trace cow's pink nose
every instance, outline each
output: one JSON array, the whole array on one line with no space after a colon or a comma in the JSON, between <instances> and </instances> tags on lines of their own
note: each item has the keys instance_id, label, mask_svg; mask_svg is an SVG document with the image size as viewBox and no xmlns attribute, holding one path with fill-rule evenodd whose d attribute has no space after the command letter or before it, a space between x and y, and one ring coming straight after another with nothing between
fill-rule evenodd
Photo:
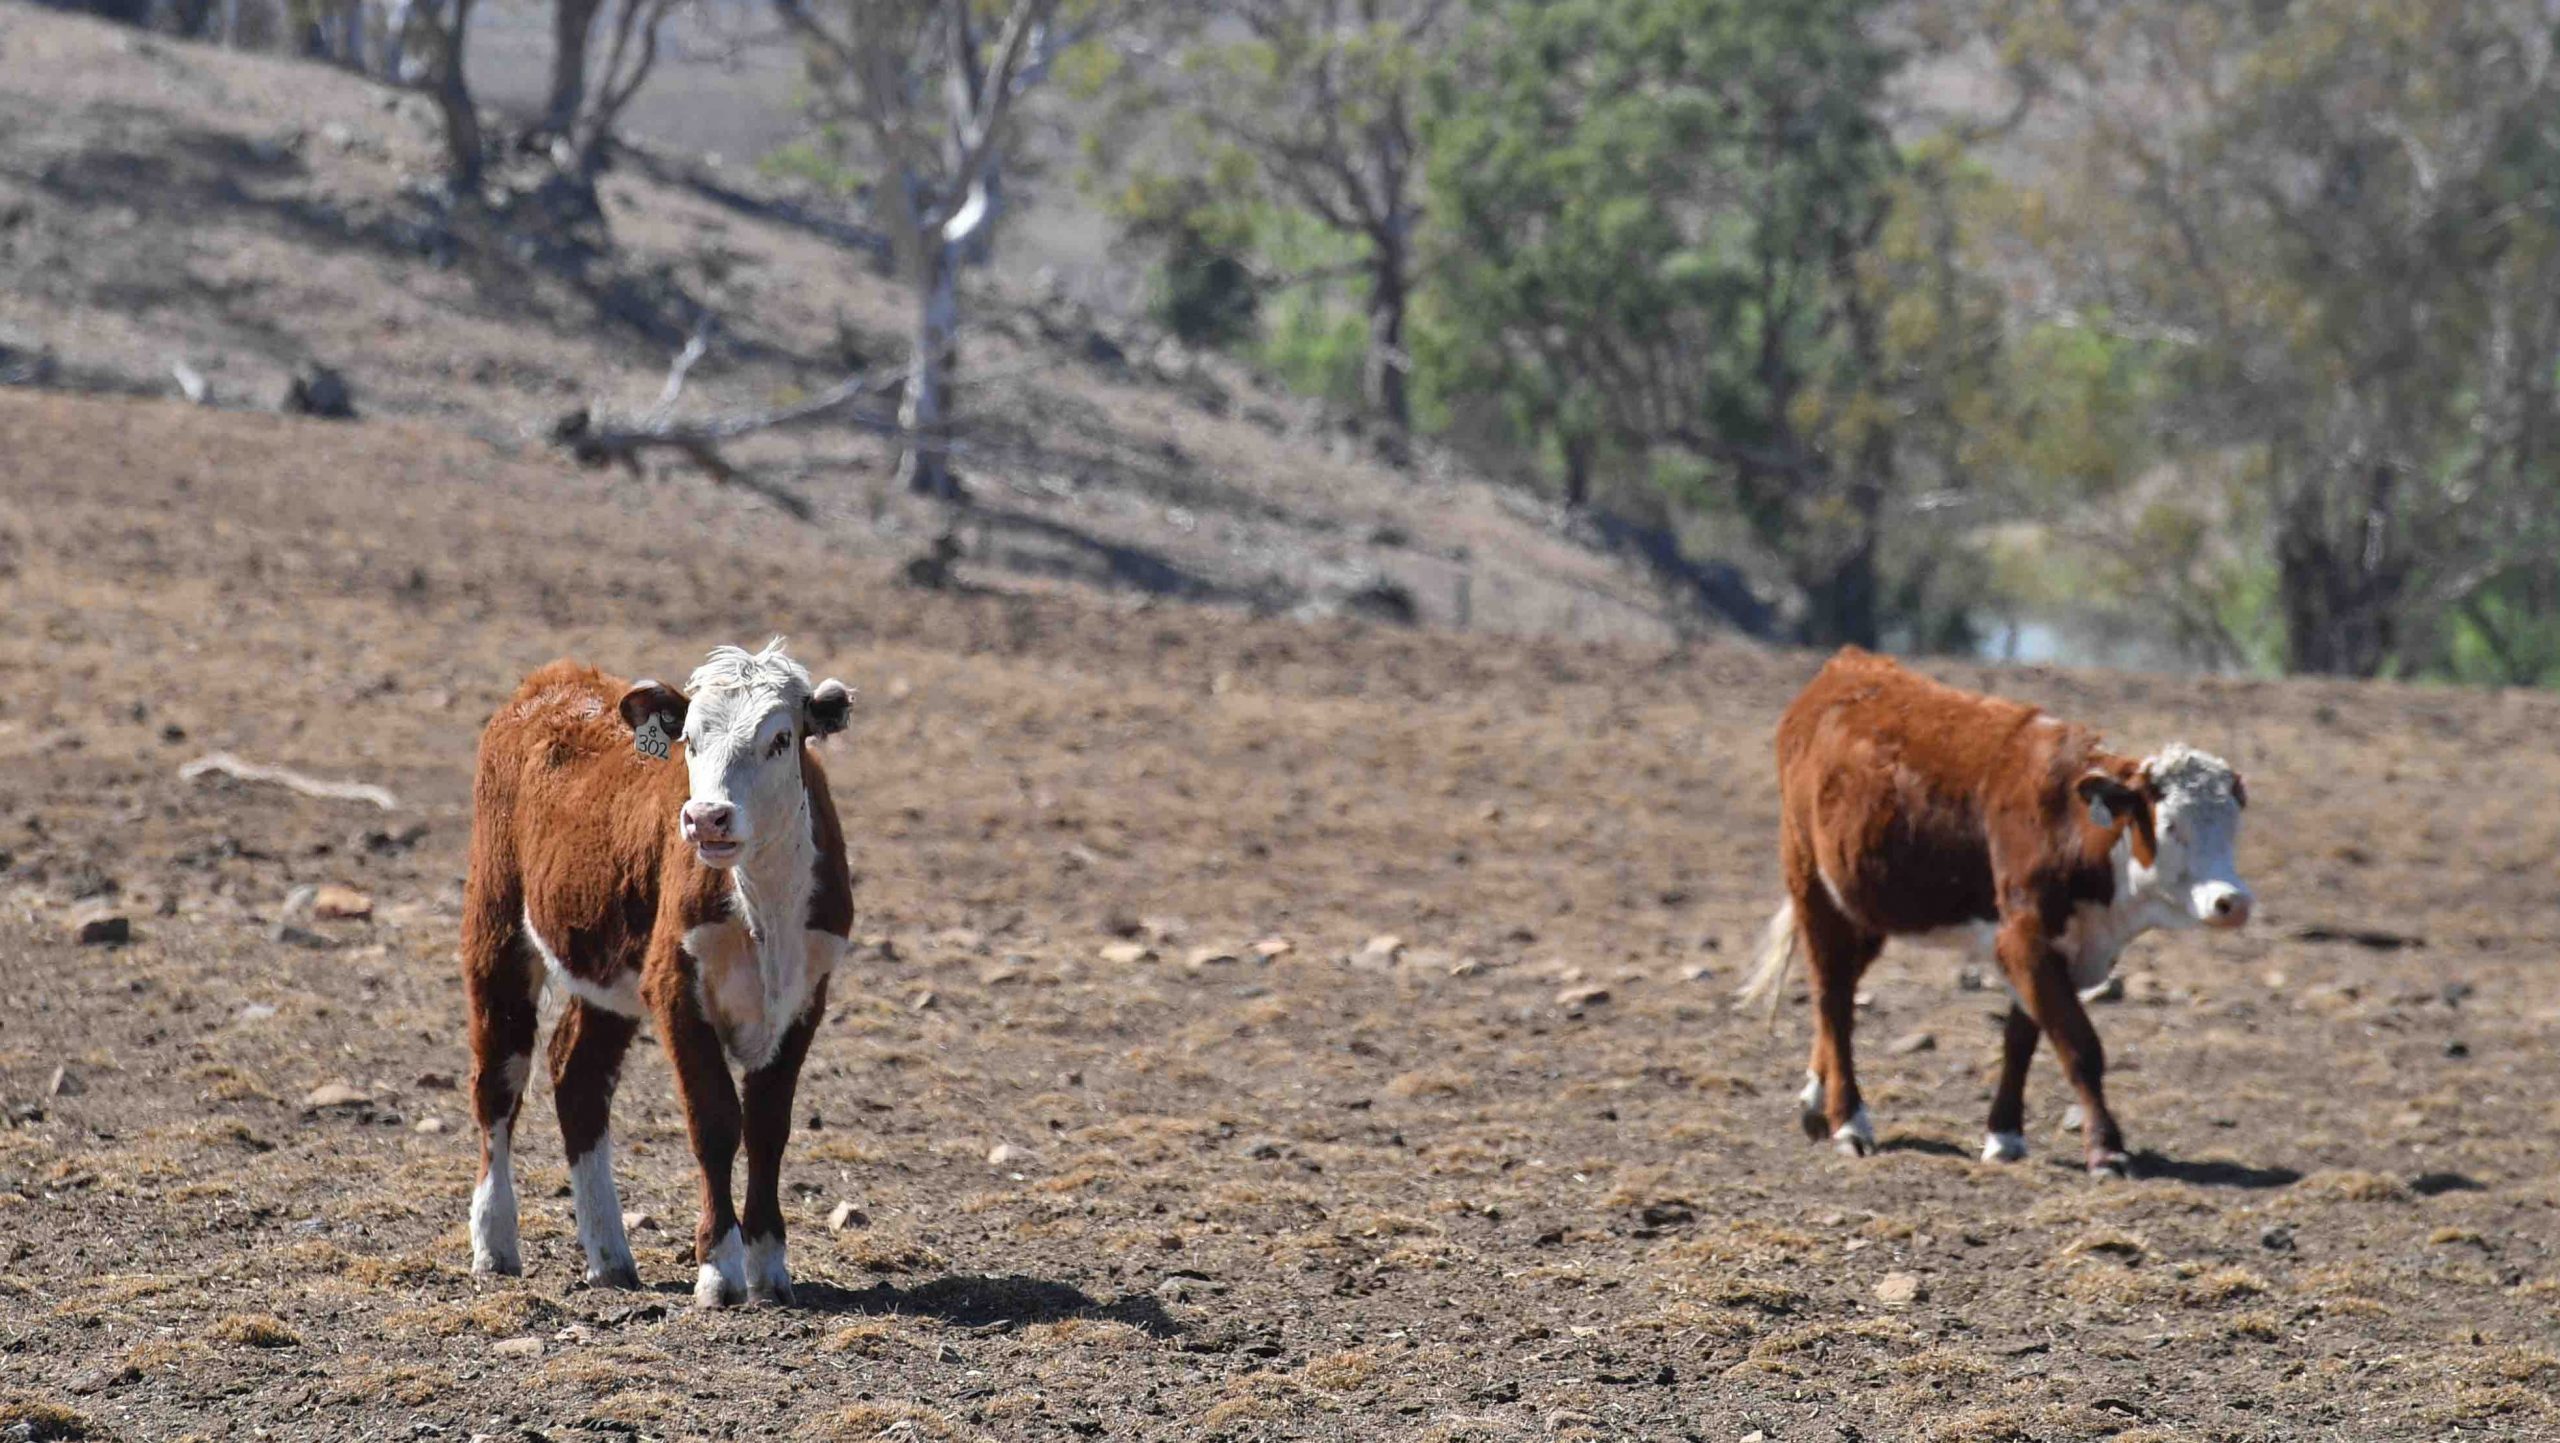
<instances>
[{"instance_id":1,"label":"cow's pink nose","mask_svg":"<svg viewBox=\"0 0 2560 1443\"><path fill-rule=\"evenodd\" d=\"M729 838L735 821L735 808L732 804L715 802L688 802L681 813L685 829L692 839L698 841L721 841Z\"/></svg>"}]
</instances>

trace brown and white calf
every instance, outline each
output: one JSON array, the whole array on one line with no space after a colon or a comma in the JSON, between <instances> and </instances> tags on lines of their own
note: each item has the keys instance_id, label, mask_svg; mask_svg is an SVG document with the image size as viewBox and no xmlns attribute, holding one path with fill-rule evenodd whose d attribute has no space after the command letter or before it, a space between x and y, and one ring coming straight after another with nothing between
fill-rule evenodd
<instances>
[{"instance_id":1,"label":"brown and white calf","mask_svg":"<svg viewBox=\"0 0 2560 1443\"><path fill-rule=\"evenodd\" d=\"M1851 1042L1857 984L1888 938L1951 932L1992 951L2014 998L1982 1158L2008 1162L2024 1156L2023 1085L2039 1035L2047 1037L2084 1110L2089 1171L2120 1174L2128 1168L2120 1129L2103 1096L2103 1050L2079 994L2106 978L2125 945L2147 930L2244 926L2254 903L2232 860L2245 787L2228 763L2178 744L2143 760L2103 751L2096 734L2023 704L1961 691L1913 673L1890 660L1850 647L1833 658L1788 708L1778 729L1782 868L1789 899L1773 919L1744 1000L1776 1001L1798 944L1809 954L1815 1032L1800 1116L1809 1135L1861 1156L1874 1149L1874 1129L1855 1082Z\"/></svg>"},{"instance_id":2,"label":"brown and white calf","mask_svg":"<svg viewBox=\"0 0 2560 1443\"><path fill-rule=\"evenodd\" d=\"M853 909L843 836L820 764L804 743L845 727L851 698L841 682L812 683L776 642L761 653L718 647L680 691L654 681L625 682L566 660L536 670L490 721L480 742L462 940L482 1168L469 1213L475 1271L522 1271L511 1152L535 1041L537 999L547 983L566 995L549 1043L549 1064L589 1283L638 1287L612 1174L609 1111L624 1053L644 1020L655 1027L673 1065L701 1178L696 1297L703 1307L792 1298L778 1188L797 1077L850 929ZM731 1169L742 1142L747 1160L745 1212L733 1207Z\"/></svg>"}]
</instances>

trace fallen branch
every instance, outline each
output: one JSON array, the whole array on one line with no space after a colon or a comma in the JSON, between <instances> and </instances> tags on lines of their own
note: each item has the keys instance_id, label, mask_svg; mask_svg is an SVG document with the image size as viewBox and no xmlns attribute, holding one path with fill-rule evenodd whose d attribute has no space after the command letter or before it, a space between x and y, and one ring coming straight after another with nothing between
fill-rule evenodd
<instances>
[{"instance_id":1,"label":"fallen branch","mask_svg":"<svg viewBox=\"0 0 2560 1443\"><path fill-rule=\"evenodd\" d=\"M208 774L219 773L245 781L271 783L303 795L327 799L367 802L387 811L398 809L397 800L389 790L372 784L319 779L289 769L252 763L224 751L200 757L183 765L179 770L181 780L192 780Z\"/></svg>"},{"instance_id":2,"label":"fallen branch","mask_svg":"<svg viewBox=\"0 0 2560 1443\"><path fill-rule=\"evenodd\" d=\"M898 436L903 429L893 416L858 408L858 402L892 394L905 383L905 367L879 376L858 375L792 405L689 422L676 421L671 414L690 371L707 347L699 334L675 358L657 403L639 421L621 427L601 419L592 405L567 414L554 423L548 438L586 467L618 463L637 473L641 456L652 449L678 453L721 484L733 484L755 492L805 521L812 514L806 501L728 464L720 445L754 434L834 419L883 436Z\"/></svg>"}]
</instances>

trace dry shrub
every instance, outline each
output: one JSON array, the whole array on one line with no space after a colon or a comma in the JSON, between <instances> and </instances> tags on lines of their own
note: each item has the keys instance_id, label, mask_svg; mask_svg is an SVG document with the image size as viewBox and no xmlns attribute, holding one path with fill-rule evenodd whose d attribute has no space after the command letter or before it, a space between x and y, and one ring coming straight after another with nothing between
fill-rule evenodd
<instances>
[{"instance_id":1,"label":"dry shrub","mask_svg":"<svg viewBox=\"0 0 2560 1443\"><path fill-rule=\"evenodd\" d=\"M231 1314L218 1319L207 1328L207 1336L218 1342L263 1348L298 1347L302 1342L302 1338L281 1320L270 1314Z\"/></svg>"},{"instance_id":2,"label":"dry shrub","mask_svg":"<svg viewBox=\"0 0 2560 1443\"><path fill-rule=\"evenodd\" d=\"M1411 1071L1397 1075L1387 1083L1386 1090L1393 1096L1404 1099L1455 1098L1466 1095L1475 1088L1478 1080L1471 1074L1446 1067Z\"/></svg>"},{"instance_id":3,"label":"dry shrub","mask_svg":"<svg viewBox=\"0 0 2560 1443\"><path fill-rule=\"evenodd\" d=\"M91 1436L91 1423L87 1416L67 1406L31 1393L7 1390L0 1392L0 1429L25 1430L24 1435L31 1440L78 1439Z\"/></svg>"},{"instance_id":4,"label":"dry shrub","mask_svg":"<svg viewBox=\"0 0 2560 1443\"><path fill-rule=\"evenodd\" d=\"M939 1271L947 1266L947 1260L937 1252L909 1239L881 1234L876 1230L849 1230L837 1235L839 1256L846 1262L867 1272L878 1274Z\"/></svg>"},{"instance_id":5,"label":"dry shrub","mask_svg":"<svg viewBox=\"0 0 2560 1443\"><path fill-rule=\"evenodd\" d=\"M2146 1241L2132 1234L2118 1229L2101 1227L2084 1234L2065 1246L2057 1256L2066 1260L2088 1257L2110 1257L2122 1260L2129 1267L2146 1258L2150 1250Z\"/></svg>"},{"instance_id":6,"label":"dry shrub","mask_svg":"<svg viewBox=\"0 0 2560 1443\"><path fill-rule=\"evenodd\" d=\"M2290 1190L2289 1196L2312 1200L2325 1200L2360 1203L2394 1203L2410 1201L2412 1194L2404 1182L2388 1175L2358 1170L2323 1170L2305 1177Z\"/></svg>"},{"instance_id":7,"label":"dry shrub","mask_svg":"<svg viewBox=\"0 0 2560 1443\"><path fill-rule=\"evenodd\" d=\"M825 1422L823 1436L846 1440L864 1440L893 1436L903 1439L966 1440L970 1443L985 1436L973 1433L943 1413L922 1405L898 1402L878 1401L851 1404Z\"/></svg>"},{"instance_id":8,"label":"dry shrub","mask_svg":"<svg viewBox=\"0 0 2560 1443\"><path fill-rule=\"evenodd\" d=\"M1977 1354L1946 1347L1932 1347L1898 1361L1894 1366L1895 1371L1906 1376L1952 1382L1980 1378L1996 1372L1994 1365Z\"/></svg>"},{"instance_id":9,"label":"dry shrub","mask_svg":"<svg viewBox=\"0 0 2560 1443\"><path fill-rule=\"evenodd\" d=\"M2225 1333L2232 1338L2266 1342L2279 1342L2283 1335L2280 1320L2272 1313L2253 1310L2236 1314L2225 1325Z\"/></svg>"},{"instance_id":10,"label":"dry shrub","mask_svg":"<svg viewBox=\"0 0 2560 1443\"><path fill-rule=\"evenodd\" d=\"M820 1350L831 1353L844 1353L867 1358L884 1358L901 1351L921 1348L926 1345L919 1339L909 1336L897 1325L887 1321L874 1319L855 1322L837 1330L820 1343Z\"/></svg>"},{"instance_id":11,"label":"dry shrub","mask_svg":"<svg viewBox=\"0 0 2560 1443\"><path fill-rule=\"evenodd\" d=\"M409 1408L421 1408L450 1392L457 1385L450 1375L425 1367L386 1364L374 1359L365 1359L357 1366L336 1366L326 1394L328 1402L345 1406L358 1406L378 1409L393 1404Z\"/></svg>"},{"instance_id":12,"label":"dry shrub","mask_svg":"<svg viewBox=\"0 0 2560 1443\"><path fill-rule=\"evenodd\" d=\"M1374 1378L1379 1371L1380 1365L1375 1354L1354 1349L1311 1360L1301 1370L1298 1377L1308 1386L1334 1393L1346 1393L1358 1390Z\"/></svg>"},{"instance_id":13,"label":"dry shrub","mask_svg":"<svg viewBox=\"0 0 2560 1443\"><path fill-rule=\"evenodd\" d=\"M2207 1271L2187 1282L2184 1291L2186 1299L2191 1305L2212 1306L2265 1295L2271 1287L2266 1279L2248 1270L2234 1266L2224 1266Z\"/></svg>"},{"instance_id":14,"label":"dry shrub","mask_svg":"<svg viewBox=\"0 0 2560 1443\"><path fill-rule=\"evenodd\" d=\"M2540 1394L2520 1384L2509 1382L2495 1384L2463 1383L2455 1385L2449 1402L2431 1411L2436 1421L2447 1424L2502 1419L2512 1422L2523 1418L2544 1416L2552 1411L2550 1403Z\"/></svg>"},{"instance_id":15,"label":"dry shrub","mask_svg":"<svg viewBox=\"0 0 2560 1443\"><path fill-rule=\"evenodd\" d=\"M396 1313L385 1319L385 1326L393 1332L423 1332L439 1336L453 1336L472 1330L494 1338L513 1337L548 1326L564 1316L560 1307L548 1299L520 1289L495 1292L479 1298Z\"/></svg>"},{"instance_id":16,"label":"dry shrub","mask_svg":"<svg viewBox=\"0 0 2560 1443\"><path fill-rule=\"evenodd\" d=\"M1130 1324L1112 1319L1069 1318L1032 1325L1023 1330L1024 1342L1035 1346L1075 1348L1117 1353L1140 1351L1149 1348L1151 1341L1144 1331Z\"/></svg>"},{"instance_id":17,"label":"dry shrub","mask_svg":"<svg viewBox=\"0 0 2560 1443\"><path fill-rule=\"evenodd\" d=\"M689 1417L690 1410L684 1400L666 1391L632 1388L608 1395L592 1408L587 1416L590 1422L599 1420L628 1425L662 1422Z\"/></svg>"}]
</instances>

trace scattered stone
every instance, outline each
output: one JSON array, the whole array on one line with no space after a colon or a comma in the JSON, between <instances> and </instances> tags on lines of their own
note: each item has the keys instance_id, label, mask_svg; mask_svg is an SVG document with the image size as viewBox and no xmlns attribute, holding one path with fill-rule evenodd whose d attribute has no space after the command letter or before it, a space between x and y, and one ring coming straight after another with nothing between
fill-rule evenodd
<instances>
[{"instance_id":1,"label":"scattered stone","mask_svg":"<svg viewBox=\"0 0 2560 1443\"><path fill-rule=\"evenodd\" d=\"M2067 1106L2060 1122L2060 1129L2065 1132L2079 1133L2085 1126L2085 1115L2082 1106L2075 1102Z\"/></svg>"},{"instance_id":2,"label":"scattered stone","mask_svg":"<svg viewBox=\"0 0 2560 1443\"><path fill-rule=\"evenodd\" d=\"M841 1232L854 1228L867 1227L869 1220L866 1214L853 1203L849 1201L838 1204L830 1213L827 1225L830 1231Z\"/></svg>"},{"instance_id":3,"label":"scattered stone","mask_svg":"<svg viewBox=\"0 0 2560 1443\"><path fill-rule=\"evenodd\" d=\"M659 1230L660 1224L653 1214L639 1210L625 1210L622 1215L622 1220L626 1233L635 1233L655 1231Z\"/></svg>"},{"instance_id":4,"label":"scattered stone","mask_svg":"<svg viewBox=\"0 0 2560 1443\"><path fill-rule=\"evenodd\" d=\"M499 1341L492 1345L490 1351L496 1356L519 1359L536 1359L543 1355L545 1345L542 1339L531 1337L523 1337Z\"/></svg>"},{"instance_id":5,"label":"scattered stone","mask_svg":"<svg viewBox=\"0 0 2560 1443\"><path fill-rule=\"evenodd\" d=\"M452 1074L430 1071L418 1075L413 1085L420 1090L433 1091L455 1091L458 1085L456 1077Z\"/></svg>"},{"instance_id":6,"label":"scattered stone","mask_svg":"<svg viewBox=\"0 0 2560 1443\"><path fill-rule=\"evenodd\" d=\"M1359 957L1362 961L1391 963L1400 959L1408 946L1403 938L1394 934L1380 934L1370 938L1361 950Z\"/></svg>"},{"instance_id":7,"label":"scattered stone","mask_svg":"<svg viewBox=\"0 0 2560 1443\"><path fill-rule=\"evenodd\" d=\"M311 915L324 920L354 920L370 918L374 909L374 900L366 894L340 884L326 884L315 889L311 905Z\"/></svg>"},{"instance_id":8,"label":"scattered stone","mask_svg":"<svg viewBox=\"0 0 2560 1443\"><path fill-rule=\"evenodd\" d=\"M1030 1150L1011 1144L998 1144L986 1155L989 1166L1000 1168L1017 1167L1028 1163L1034 1158Z\"/></svg>"},{"instance_id":9,"label":"scattered stone","mask_svg":"<svg viewBox=\"0 0 2560 1443\"><path fill-rule=\"evenodd\" d=\"M938 1006L940 1000L937 993L929 988L915 995L910 1004L911 1010L921 1012L933 1009Z\"/></svg>"},{"instance_id":10,"label":"scattered stone","mask_svg":"<svg viewBox=\"0 0 2560 1443\"><path fill-rule=\"evenodd\" d=\"M1194 971L1209 967L1234 965L1240 960L1235 954L1227 950L1213 947L1201 947L1193 950L1187 960L1187 966Z\"/></svg>"},{"instance_id":11,"label":"scattered stone","mask_svg":"<svg viewBox=\"0 0 2560 1443\"><path fill-rule=\"evenodd\" d=\"M1908 1056L1937 1050L1938 1042L1933 1032L1917 1031L1895 1039L1885 1048L1889 1056Z\"/></svg>"},{"instance_id":12,"label":"scattered stone","mask_svg":"<svg viewBox=\"0 0 2560 1443\"><path fill-rule=\"evenodd\" d=\"M45 1095L49 1098L76 1095L85 1091L85 1085L77 1075L70 1072L67 1065L58 1065L48 1079Z\"/></svg>"},{"instance_id":13,"label":"scattered stone","mask_svg":"<svg viewBox=\"0 0 2560 1443\"><path fill-rule=\"evenodd\" d=\"M100 914L87 917L76 925L76 940L80 946L123 946L130 943L133 935L130 919L122 914Z\"/></svg>"},{"instance_id":14,"label":"scattered stone","mask_svg":"<svg viewBox=\"0 0 2560 1443\"><path fill-rule=\"evenodd\" d=\"M1702 964L1692 964L1681 967L1678 974L1682 981L1693 983L1711 981L1715 975L1714 969Z\"/></svg>"},{"instance_id":15,"label":"scattered stone","mask_svg":"<svg viewBox=\"0 0 2560 1443\"><path fill-rule=\"evenodd\" d=\"M2262 1232L2260 1240L2262 1248L2278 1252L2293 1252L2296 1246L2294 1231L2290 1226L2280 1224L2269 1227Z\"/></svg>"},{"instance_id":16,"label":"scattered stone","mask_svg":"<svg viewBox=\"0 0 2560 1443\"><path fill-rule=\"evenodd\" d=\"M413 1129L416 1133L424 1135L440 1135L448 1131L448 1124L439 1116L428 1116L421 1119L415 1124Z\"/></svg>"},{"instance_id":17,"label":"scattered stone","mask_svg":"<svg viewBox=\"0 0 2560 1443\"><path fill-rule=\"evenodd\" d=\"M279 408L285 413L329 419L350 420L357 418L351 387L343 375L332 368L315 363L305 363L291 378Z\"/></svg>"},{"instance_id":18,"label":"scattered stone","mask_svg":"<svg viewBox=\"0 0 2560 1443\"><path fill-rule=\"evenodd\" d=\"M274 940L282 944L316 950L332 950L336 944L332 938L304 927L288 922L279 922L272 935Z\"/></svg>"},{"instance_id":19,"label":"scattered stone","mask_svg":"<svg viewBox=\"0 0 2560 1443\"><path fill-rule=\"evenodd\" d=\"M1001 963L982 970L978 975L978 981L981 986L992 987L1006 985L1019 981L1025 974L1021 967L1007 963Z\"/></svg>"},{"instance_id":20,"label":"scattered stone","mask_svg":"<svg viewBox=\"0 0 2560 1443\"><path fill-rule=\"evenodd\" d=\"M1273 936L1257 941L1250 949L1259 960L1270 962L1289 955L1295 951L1294 943L1283 937Z\"/></svg>"},{"instance_id":21,"label":"scattered stone","mask_svg":"<svg viewBox=\"0 0 2560 1443\"><path fill-rule=\"evenodd\" d=\"M1881 1305L1888 1308L1904 1308L1926 1299L1927 1291L1922 1279L1917 1274L1903 1271L1888 1272L1876 1285L1875 1296Z\"/></svg>"},{"instance_id":22,"label":"scattered stone","mask_svg":"<svg viewBox=\"0 0 2560 1443\"><path fill-rule=\"evenodd\" d=\"M1470 977L1478 975L1485 971L1485 964L1479 959L1473 956L1467 956L1459 959L1448 967L1449 976L1458 977Z\"/></svg>"},{"instance_id":23,"label":"scattered stone","mask_svg":"<svg viewBox=\"0 0 2560 1443\"><path fill-rule=\"evenodd\" d=\"M1556 995L1556 1005L1571 1012L1607 1003L1611 1000L1610 988L1593 983L1565 988Z\"/></svg>"},{"instance_id":24,"label":"scattered stone","mask_svg":"<svg viewBox=\"0 0 2560 1443\"><path fill-rule=\"evenodd\" d=\"M1246 1140L1241 1149L1247 1159L1263 1161L1276 1160L1284 1156L1286 1150L1284 1144L1274 1138L1259 1137Z\"/></svg>"},{"instance_id":25,"label":"scattered stone","mask_svg":"<svg viewBox=\"0 0 2560 1443\"><path fill-rule=\"evenodd\" d=\"M1755 1430L1741 1437L1738 1443L1768 1443L1767 1434L1761 1430Z\"/></svg>"},{"instance_id":26,"label":"scattered stone","mask_svg":"<svg viewBox=\"0 0 2560 1443\"><path fill-rule=\"evenodd\" d=\"M1099 949L1098 958L1108 964L1122 966L1141 964L1155 959L1156 954L1152 948L1143 943L1132 941L1121 941L1107 944Z\"/></svg>"},{"instance_id":27,"label":"scattered stone","mask_svg":"<svg viewBox=\"0 0 2560 1443\"><path fill-rule=\"evenodd\" d=\"M1956 984L1959 991L1974 992L1985 990L1987 981L1984 973L1978 968L1968 967L1960 970L1957 975Z\"/></svg>"},{"instance_id":28,"label":"scattered stone","mask_svg":"<svg viewBox=\"0 0 2560 1443\"><path fill-rule=\"evenodd\" d=\"M369 1094L344 1081L330 1081L312 1090L303 1100L304 1108L314 1110L370 1106L373 1100Z\"/></svg>"},{"instance_id":29,"label":"scattered stone","mask_svg":"<svg viewBox=\"0 0 2560 1443\"><path fill-rule=\"evenodd\" d=\"M2444 1055L2450 1058L2467 1058L2470 1054L2470 1049L2466 1041L2459 1039L2453 1039L2446 1043L2444 1049Z\"/></svg>"},{"instance_id":30,"label":"scattered stone","mask_svg":"<svg viewBox=\"0 0 2560 1443\"><path fill-rule=\"evenodd\" d=\"M245 1024L259 1022L275 1017L279 1010L275 1005L264 1003L253 1003L242 1006L235 1015L235 1021Z\"/></svg>"}]
</instances>

